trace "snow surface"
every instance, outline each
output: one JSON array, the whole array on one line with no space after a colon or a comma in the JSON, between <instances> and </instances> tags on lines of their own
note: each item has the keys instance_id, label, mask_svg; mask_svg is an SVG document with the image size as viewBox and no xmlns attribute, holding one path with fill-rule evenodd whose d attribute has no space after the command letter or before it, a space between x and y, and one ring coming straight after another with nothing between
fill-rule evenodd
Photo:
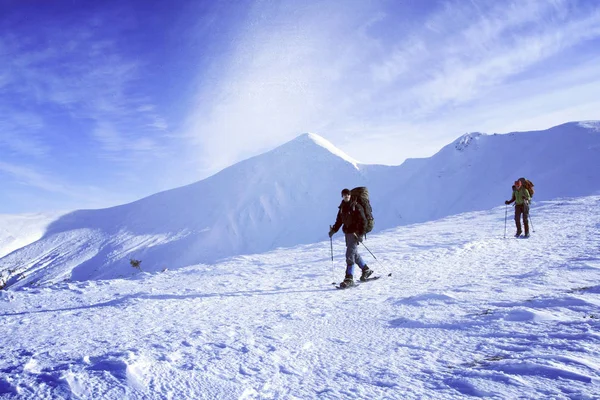
<instances>
[{"instance_id":1,"label":"snow surface","mask_svg":"<svg viewBox=\"0 0 600 400\"><path fill-rule=\"evenodd\" d=\"M47 229L50 224L65 214L67 212L49 212L45 213L34 213L13 215L5 214L0 214L0 258L1 258L13 251L30 244L42 238Z\"/></svg>"},{"instance_id":2,"label":"snow surface","mask_svg":"<svg viewBox=\"0 0 600 400\"><path fill-rule=\"evenodd\" d=\"M0 348L0 399L74 399L463 399L470 396L509 399L597 399L600 390L600 195L538 202L531 210L534 232L529 240L512 239L511 206L453 216L437 221L394 228L368 237L366 244L378 260L361 248L364 257L382 279L340 292L330 284L344 277L344 244L340 234L334 238L335 259L332 265L329 241L253 255L239 256L213 265L198 265L151 274L143 272L127 279L61 283L0 292ZM509 212L505 239L505 214Z\"/></svg>"},{"instance_id":3,"label":"snow surface","mask_svg":"<svg viewBox=\"0 0 600 400\"><path fill-rule=\"evenodd\" d=\"M591 129L598 131L600 131L600 121L597 121L592 120L588 121L581 121L580 120L579 125L586 128Z\"/></svg>"},{"instance_id":4,"label":"snow surface","mask_svg":"<svg viewBox=\"0 0 600 400\"><path fill-rule=\"evenodd\" d=\"M271 151L236 164L205 180L183 187L159 193L132 203L101 210L80 210L58 217L49 225L40 239L33 242L28 238L20 243L29 244L0 259L0 279L13 289L34 284L51 284L66 280L109 279L133 275L130 259L141 260L144 272L155 272L201 263L212 263L237 255L261 253L278 248L312 243L327 239L328 227L334 222L342 188L365 185L369 188L375 219L375 232L399 226L434 220L466 211L485 210L502 204L511 194L511 185L515 179L524 176L536 183L535 201L600 194L600 138L597 121L564 124L545 131L526 132L498 135L471 133L464 135L430 158L409 160L399 166L360 165L323 138L313 134L305 134Z\"/></svg>"}]
</instances>

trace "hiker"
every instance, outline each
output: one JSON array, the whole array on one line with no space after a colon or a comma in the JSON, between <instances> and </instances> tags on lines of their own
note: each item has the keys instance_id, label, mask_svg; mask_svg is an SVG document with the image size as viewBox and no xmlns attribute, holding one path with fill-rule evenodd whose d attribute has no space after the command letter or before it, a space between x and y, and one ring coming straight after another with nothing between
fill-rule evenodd
<instances>
[{"instance_id":1,"label":"hiker","mask_svg":"<svg viewBox=\"0 0 600 400\"><path fill-rule=\"evenodd\" d=\"M521 227L521 222L520 220L522 214L525 233L524 238L529 238L529 223L528 219L529 211L529 204L531 197L529 190L523 186L521 180L514 181L512 197L510 200L505 201L506 206L507 205L515 201L515 220L517 231L514 237L520 237L522 232Z\"/></svg>"},{"instance_id":2,"label":"hiker","mask_svg":"<svg viewBox=\"0 0 600 400\"><path fill-rule=\"evenodd\" d=\"M331 238L339 229L343 225L342 229L345 235L346 249L346 262L347 266L344 280L339 287L346 287L354 285L353 275L354 263L358 264L362 271L360 279L362 281L366 280L373 272L364 262L358 251L358 246L362 241L365 234L365 228L367 225L367 219L363 207L357 201L352 199L351 191L346 188L341 191L343 201L340 204L335 224L330 226L329 237Z\"/></svg>"}]
</instances>

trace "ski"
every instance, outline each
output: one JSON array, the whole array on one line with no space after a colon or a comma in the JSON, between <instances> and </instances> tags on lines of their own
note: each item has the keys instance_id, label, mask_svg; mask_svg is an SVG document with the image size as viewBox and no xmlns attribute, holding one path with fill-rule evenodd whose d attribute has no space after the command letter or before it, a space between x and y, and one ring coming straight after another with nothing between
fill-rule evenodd
<instances>
[{"instance_id":1,"label":"ski","mask_svg":"<svg viewBox=\"0 0 600 400\"><path fill-rule=\"evenodd\" d=\"M359 280L359 282L367 282L381 278L381 276L372 276L374 277L370 277L364 280Z\"/></svg>"},{"instance_id":2,"label":"ski","mask_svg":"<svg viewBox=\"0 0 600 400\"><path fill-rule=\"evenodd\" d=\"M354 288L359 286L358 282L353 285L351 286L345 286L343 287L339 285L336 285L335 288L339 290L344 290Z\"/></svg>"},{"instance_id":3,"label":"ski","mask_svg":"<svg viewBox=\"0 0 600 400\"><path fill-rule=\"evenodd\" d=\"M343 290L352 288L357 287L362 283L364 283L375 280L376 280L382 277L380 276L373 276L375 277L370 277L365 280L356 282L355 281L354 285L342 287L343 286L337 285L335 287L336 289Z\"/></svg>"}]
</instances>

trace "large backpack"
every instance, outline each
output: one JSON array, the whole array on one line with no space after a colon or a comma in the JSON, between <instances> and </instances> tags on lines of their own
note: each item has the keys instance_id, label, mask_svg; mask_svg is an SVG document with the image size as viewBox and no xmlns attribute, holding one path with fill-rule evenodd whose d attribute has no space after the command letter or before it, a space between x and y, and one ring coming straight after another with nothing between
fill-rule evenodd
<instances>
[{"instance_id":1,"label":"large backpack","mask_svg":"<svg viewBox=\"0 0 600 400\"><path fill-rule=\"evenodd\" d=\"M367 187L357 187L351 190L351 198L355 200L359 204L363 207L367 221L367 225L365 227L365 233L371 232L374 226L374 220L372 212L372 208L370 204L369 197L369 193Z\"/></svg>"},{"instance_id":2,"label":"large backpack","mask_svg":"<svg viewBox=\"0 0 600 400\"><path fill-rule=\"evenodd\" d=\"M523 177L518 179L521 181L522 185L527 189L531 197L533 197L535 191L534 190L534 184L529 180Z\"/></svg>"}]
</instances>

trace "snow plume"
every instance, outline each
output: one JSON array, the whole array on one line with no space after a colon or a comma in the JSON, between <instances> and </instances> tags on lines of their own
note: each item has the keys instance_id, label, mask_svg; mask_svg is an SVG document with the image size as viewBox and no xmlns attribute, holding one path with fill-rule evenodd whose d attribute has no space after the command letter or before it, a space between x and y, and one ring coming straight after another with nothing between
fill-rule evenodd
<instances>
[{"instance_id":1,"label":"snow plume","mask_svg":"<svg viewBox=\"0 0 600 400\"><path fill-rule=\"evenodd\" d=\"M600 132L600 121L582 121L578 124L582 127L599 132Z\"/></svg>"}]
</instances>

